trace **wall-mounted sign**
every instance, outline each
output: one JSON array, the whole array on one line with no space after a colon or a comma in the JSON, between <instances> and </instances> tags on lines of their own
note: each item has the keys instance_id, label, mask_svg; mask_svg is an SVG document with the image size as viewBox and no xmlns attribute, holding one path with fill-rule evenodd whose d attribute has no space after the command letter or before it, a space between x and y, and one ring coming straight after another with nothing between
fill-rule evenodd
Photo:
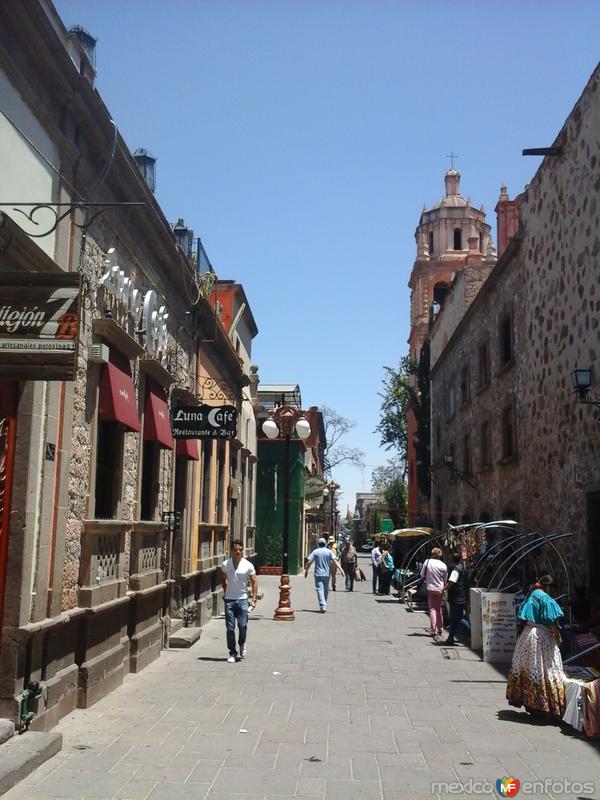
<instances>
[{"instance_id":1,"label":"wall-mounted sign","mask_svg":"<svg viewBox=\"0 0 600 800\"><path fill-rule=\"evenodd\" d=\"M237 411L235 407L230 405L220 406L214 406L202 405L198 406L188 405L182 405L172 408L172 435L174 439L201 439L208 438L231 439L236 438L237 428Z\"/></svg>"},{"instance_id":2,"label":"wall-mounted sign","mask_svg":"<svg viewBox=\"0 0 600 800\"><path fill-rule=\"evenodd\" d=\"M36 380L73 380L75 372L78 341L80 294L81 283L79 273L34 273L2 271L0 275L0 378Z\"/></svg>"},{"instance_id":3,"label":"wall-mounted sign","mask_svg":"<svg viewBox=\"0 0 600 800\"><path fill-rule=\"evenodd\" d=\"M167 351L167 322L169 315L165 306L161 303L157 294L154 290L148 290L144 294L136 288L119 265L109 267L98 283L104 292L104 300L115 320L126 329L129 317L133 321L135 329L139 331L143 339L148 356L162 362L166 361Z\"/></svg>"}]
</instances>

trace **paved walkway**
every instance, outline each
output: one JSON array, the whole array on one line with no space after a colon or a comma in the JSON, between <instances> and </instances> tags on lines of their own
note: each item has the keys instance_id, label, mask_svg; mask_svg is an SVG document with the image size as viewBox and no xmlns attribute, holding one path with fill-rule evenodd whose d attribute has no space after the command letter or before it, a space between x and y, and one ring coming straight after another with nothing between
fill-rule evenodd
<instances>
[{"instance_id":1,"label":"paved walkway","mask_svg":"<svg viewBox=\"0 0 600 800\"><path fill-rule=\"evenodd\" d=\"M124 685L90 709L76 711L59 724L65 740L62 752L5 795L3 800L95 798L142 800L272 800L297 797L325 800L405 800L438 797L496 797L495 779L508 775L523 781L595 781L593 792L577 790L571 797L600 799L600 759L595 745L558 726L532 724L526 714L506 707L504 676L463 647L454 651L434 646L426 634L426 615L408 612L393 599L373 597L369 581L352 593L331 593L327 615L318 614L312 575L292 579L295 623L272 622L278 581L274 578L259 578L265 596L250 621L247 661L227 664L223 619L212 621L204 630L200 642L187 651L168 651L139 675L128 676ZM537 791L537 797L568 797L557 785L552 792Z\"/></svg>"}]
</instances>

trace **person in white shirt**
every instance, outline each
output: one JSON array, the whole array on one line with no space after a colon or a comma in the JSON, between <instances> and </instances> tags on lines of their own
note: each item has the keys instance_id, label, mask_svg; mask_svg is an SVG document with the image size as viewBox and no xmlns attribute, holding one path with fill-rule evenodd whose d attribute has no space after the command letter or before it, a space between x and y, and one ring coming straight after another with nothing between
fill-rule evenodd
<instances>
[{"instance_id":1,"label":"person in white shirt","mask_svg":"<svg viewBox=\"0 0 600 800\"><path fill-rule=\"evenodd\" d=\"M243 543L237 539L232 541L231 548L231 558L225 560L220 566L220 580L223 588L225 600L225 616L227 644L229 652L228 663L235 663L238 659L235 634L235 624L237 619L238 629L239 658L244 659L247 654L246 644L248 613L248 581L251 586L251 593L250 604L253 609L256 605L258 587L255 569L252 563L243 557Z\"/></svg>"},{"instance_id":2,"label":"person in white shirt","mask_svg":"<svg viewBox=\"0 0 600 800\"><path fill-rule=\"evenodd\" d=\"M448 575L447 565L441 560L443 551L439 548L433 548L431 552L431 557L426 560L422 567L420 575L425 581L427 592L431 634L434 639L442 634L443 630L442 602L443 594Z\"/></svg>"},{"instance_id":3,"label":"person in white shirt","mask_svg":"<svg viewBox=\"0 0 600 800\"><path fill-rule=\"evenodd\" d=\"M381 562L382 556L380 539L376 536L375 542L375 546L371 551L371 558L373 570L372 587L373 594L377 594L380 588L379 584L381 577Z\"/></svg>"}]
</instances>

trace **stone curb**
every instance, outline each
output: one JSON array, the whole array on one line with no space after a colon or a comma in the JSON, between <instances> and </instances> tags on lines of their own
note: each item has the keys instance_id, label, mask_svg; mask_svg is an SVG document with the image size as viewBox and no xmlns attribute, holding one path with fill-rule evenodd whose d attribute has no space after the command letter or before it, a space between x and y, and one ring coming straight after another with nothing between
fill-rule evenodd
<instances>
[{"instance_id":1,"label":"stone curb","mask_svg":"<svg viewBox=\"0 0 600 800\"><path fill-rule=\"evenodd\" d=\"M21 736L14 737L1 746L0 753L0 796L12 787L27 776L62 749L62 734L55 732L46 733L29 731Z\"/></svg>"}]
</instances>

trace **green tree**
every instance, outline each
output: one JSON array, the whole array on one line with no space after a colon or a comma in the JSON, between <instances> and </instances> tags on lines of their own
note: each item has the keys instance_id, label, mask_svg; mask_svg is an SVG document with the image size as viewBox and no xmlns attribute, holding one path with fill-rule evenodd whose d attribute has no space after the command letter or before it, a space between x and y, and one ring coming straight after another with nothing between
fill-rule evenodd
<instances>
[{"instance_id":1,"label":"green tree","mask_svg":"<svg viewBox=\"0 0 600 800\"><path fill-rule=\"evenodd\" d=\"M388 461L387 465L375 468L372 474L372 490L381 495L383 503L393 521L396 528L405 527L406 523L406 512L407 492L406 485L403 475L403 462L399 458Z\"/></svg>"},{"instance_id":2,"label":"green tree","mask_svg":"<svg viewBox=\"0 0 600 800\"><path fill-rule=\"evenodd\" d=\"M376 430L381 435L380 443L387 449L395 449L401 461L401 481L405 484L408 459L408 427L407 414L409 409L413 412L416 422L416 439L414 443L416 453L417 471L417 482L419 489L426 497L430 497L430 381L429 377L430 357L429 341L425 340L422 347L418 364L405 355L400 361L398 369L384 366L383 392L379 394L382 399L379 423Z\"/></svg>"}]
</instances>

